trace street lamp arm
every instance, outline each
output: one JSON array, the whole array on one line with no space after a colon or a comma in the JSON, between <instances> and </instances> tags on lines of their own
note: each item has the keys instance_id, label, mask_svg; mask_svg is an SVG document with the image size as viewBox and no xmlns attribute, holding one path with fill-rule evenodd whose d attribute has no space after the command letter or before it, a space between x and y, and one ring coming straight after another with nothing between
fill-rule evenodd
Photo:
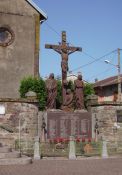
<instances>
[{"instance_id":1,"label":"street lamp arm","mask_svg":"<svg viewBox=\"0 0 122 175\"><path fill-rule=\"evenodd\" d=\"M116 65L112 63L108 60L103 61L108 64L113 65L115 67L120 68L120 66L118 64Z\"/></svg>"}]
</instances>

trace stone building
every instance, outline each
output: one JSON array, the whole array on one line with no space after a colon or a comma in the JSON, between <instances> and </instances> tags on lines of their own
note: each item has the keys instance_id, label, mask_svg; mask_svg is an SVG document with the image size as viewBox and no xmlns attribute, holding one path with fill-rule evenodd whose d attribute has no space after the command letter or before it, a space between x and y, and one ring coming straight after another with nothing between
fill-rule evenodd
<instances>
[{"instance_id":1,"label":"stone building","mask_svg":"<svg viewBox=\"0 0 122 175\"><path fill-rule=\"evenodd\" d=\"M40 29L42 22L47 19L47 17L45 13L34 3L30 0L0 0L0 98L19 98L19 92L18 92L20 84L21 79L26 76L38 76L39 74L39 46L40 40L39 42Z\"/></svg>"},{"instance_id":2,"label":"stone building","mask_svg":"<svg viewBox=\"0 0 122 175\"><path fill-rule=\"evenodd\" d=\"M95 135L95 124L97 120L99 133L98 137L100 138L104 136L108 142L121 142L122 140L122 102L120 101L118 101L118 78L117 76L113 76L100 81L97 81L94 85L94 89L97 96L97 100L91 102L90 110L92 114L92 136L94 139ZM121 84L122 82L122 74L121 76Z\"/></svg>"},{"instance_id":3,"label":"stone building","mask_svg":"<svg viewBox=\"0 0 122 175\"><path fill-rule=\"evenodd\" d=\"M29 76L38 77L39 73L39 54L40 32L40 28L43 21L47 19L46 15L33 1L29 0L0 0L0 143L7 145L13 145L18 137L18 135L21 131L21 136L26 138L25 140L29 139L31 140L37 135L38 115L38 100L35 98L20 99L19 91L20 82L25 76Z\"/></svg>"}]
</instances>

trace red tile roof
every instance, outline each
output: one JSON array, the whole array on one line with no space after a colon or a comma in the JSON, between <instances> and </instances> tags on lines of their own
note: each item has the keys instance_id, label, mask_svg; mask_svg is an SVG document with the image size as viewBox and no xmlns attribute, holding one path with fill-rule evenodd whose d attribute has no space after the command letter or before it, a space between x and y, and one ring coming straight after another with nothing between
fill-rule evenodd
<instances>
[{"instance_id":1,"label":"red tile roof","mask_svg":"<svg viewBox=\"0 0 122 175\"><path fill-rule=\"evenodd\" d=\"M118 83L118 76L112 76L114 77L110 77L100 81L98 81L94 84L94 88L99 87L101 87L113 85ZM120 75L121 77L121 83L122 81L122 74Z\"/></svg>"}]
</instances>

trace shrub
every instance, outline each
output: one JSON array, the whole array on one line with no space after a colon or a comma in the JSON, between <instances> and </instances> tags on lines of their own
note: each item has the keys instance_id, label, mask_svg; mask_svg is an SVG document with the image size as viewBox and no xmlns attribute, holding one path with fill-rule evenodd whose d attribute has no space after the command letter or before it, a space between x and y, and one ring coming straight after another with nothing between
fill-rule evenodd
<instances>
[{"instance_id":1,"label":"shrub","mask_svg":"<svg viewBox=\"0 0 122 175\"><path fill-rule=\"evenodd\" d=\"M84 96L87 97L89 95L95 94L94 87L93 89L93 84L89 83L86 83L84 89Z\"/></svg>"},{"instance_id":2,"label":"shrub","mask_svg":"<svg viewBox=\"0 0 122 175\"><path fill-rule=\"evenodd\" d=\"M45 83L43 79L41 78L30 77L32 76L24 78L21 82L20 89L19 88L20 96L23 98L25 98L25 94L29 91L32 91L36 93L37 95L37 97L39 101L39 106L40 110L44 110L46 105L46 92Z\"/></svg>"},{"instance_id":3,"label":"shrub","mask_svg":"<svg viewBox=\"0 0 122 175\"><path fill-rule=\"evenodd\" d=\"M87 96L94 94L95 94L94 87L93 89L93 84L89 83L85 83L84 92L84 104L87 109Z\"/></svg>"}]
</instances>

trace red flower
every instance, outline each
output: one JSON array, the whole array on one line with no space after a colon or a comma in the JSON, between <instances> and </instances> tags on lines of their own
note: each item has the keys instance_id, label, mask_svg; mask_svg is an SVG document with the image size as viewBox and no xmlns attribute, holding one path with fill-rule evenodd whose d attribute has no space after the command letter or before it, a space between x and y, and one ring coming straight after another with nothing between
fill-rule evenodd
<instances>
[{"instance_id":1,"label":"red flower","mask_svg":"<svg viewBox=\"0 0 122 175\"><path fill-rule=\"evenodd\" d=\"M59 142L61 143L65 141L64 140L63 138L59 138Z\"/></svg>"},{"instance_id":2,"label":"red flower","mask_svg":"<svg viewBox=\"0 0 122 175\"><path fill-rule=\"evenodd\" d=\"M83 142L85 142L85 138L83 136L82 141Z\"/></svg>"},{"instance_id":3,"label":"red flower","mask_svg":"<svg viewBox=\"0 0 122 175\"><path fill-rule=\"evenodd\" d=\"M80 138L76 138L76 142L80 142Z\"/></svg>"},{"instance_id":4,"label":"red flower","mask_svg":"<svg viewBox=\"0 0 122 175\"><path fill-rule=\"evenodd\" d=\"M68 143L69 141L69 139L67 138L54 138L53 141L51 139L50 142L56 143L54 144L61 143Z\"/></svg>"}]
</instances>

